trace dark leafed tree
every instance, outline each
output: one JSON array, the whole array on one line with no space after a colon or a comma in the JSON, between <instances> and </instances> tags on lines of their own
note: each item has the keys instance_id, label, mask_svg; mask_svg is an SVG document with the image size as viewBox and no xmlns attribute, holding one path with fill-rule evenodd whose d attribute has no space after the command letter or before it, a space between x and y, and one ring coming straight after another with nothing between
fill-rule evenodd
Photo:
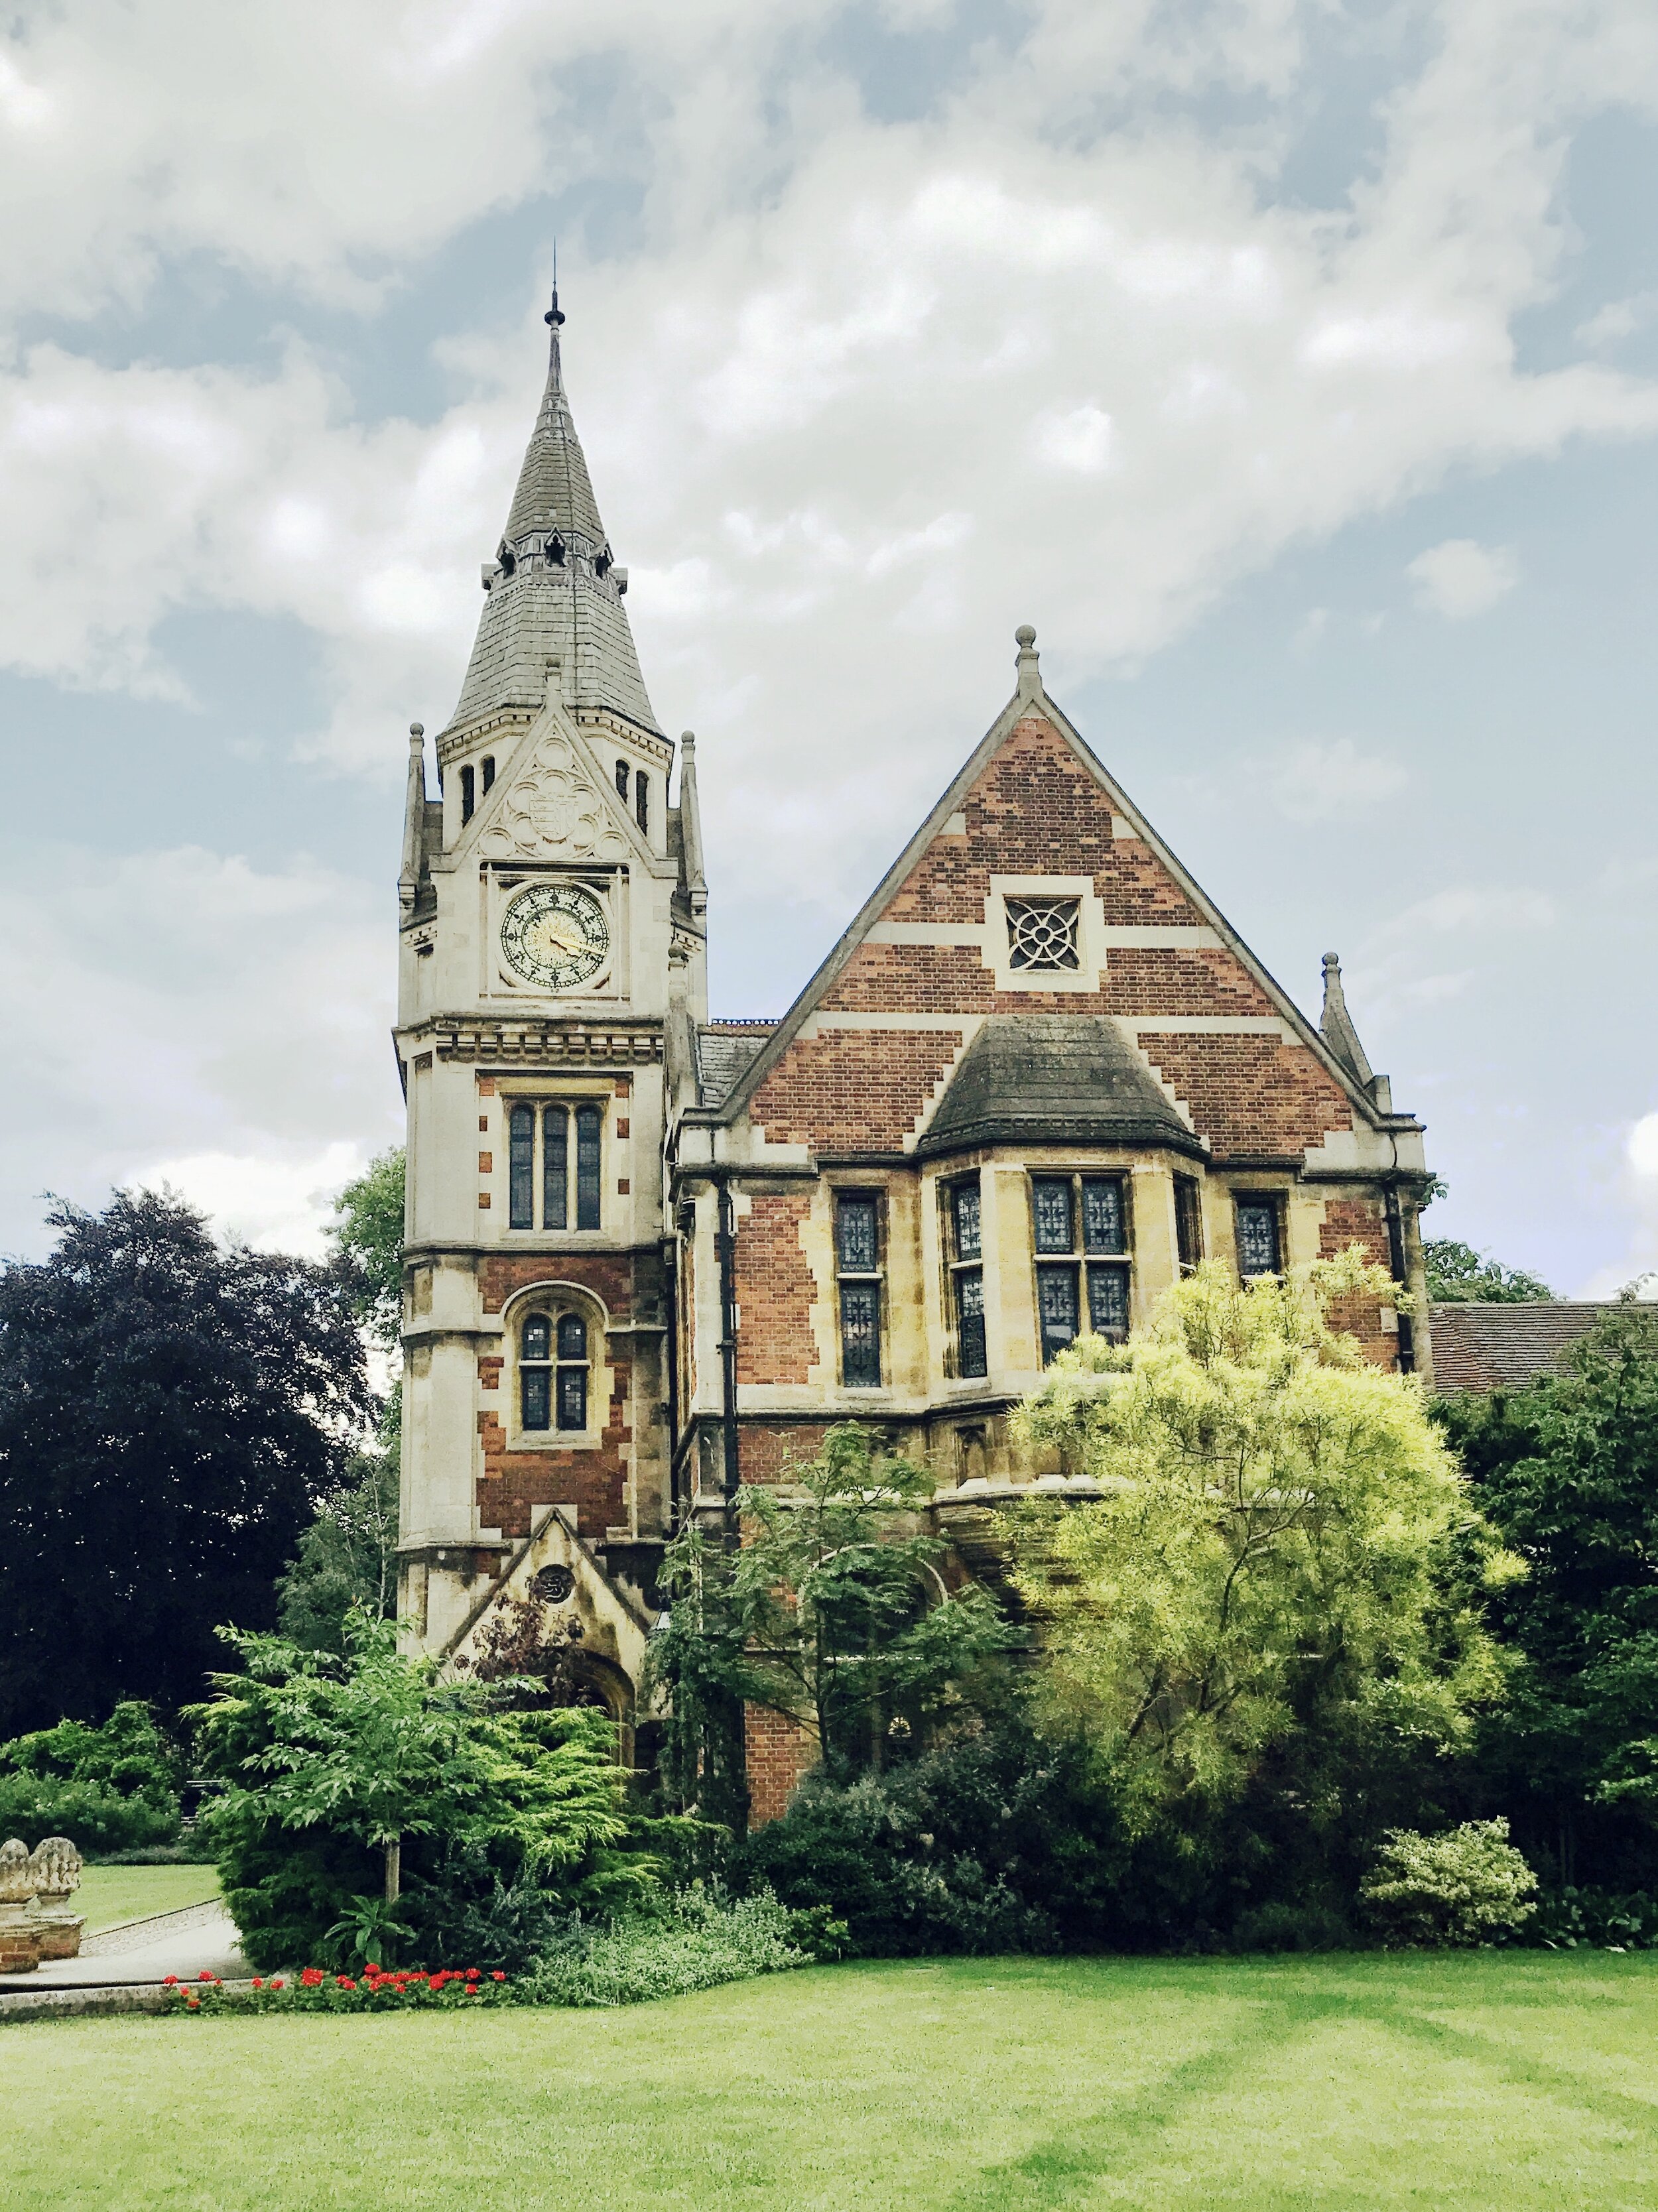
<instances>
[{"instance_id":1,"label":"dark leafed tree","mask_svg":"<svg viewBox=\"0 0 1658 2212\"><path fill-rule=\"evenodd\" d=\"M48 1218L60 1237L49 1259L0 1267L0 1738L71 1717L98 1719L122 1698L147 1699L168 1711L201 1694L206 1674L223 1661L216 1623L262 1631L276 1625L276 1577L322 1494L332 1487L372 1407L350 1283L340 1267L216 1244L199 1213L172 1194L119 1193L101 1214L59 1203Z\"/></svg>"}]
</instances>

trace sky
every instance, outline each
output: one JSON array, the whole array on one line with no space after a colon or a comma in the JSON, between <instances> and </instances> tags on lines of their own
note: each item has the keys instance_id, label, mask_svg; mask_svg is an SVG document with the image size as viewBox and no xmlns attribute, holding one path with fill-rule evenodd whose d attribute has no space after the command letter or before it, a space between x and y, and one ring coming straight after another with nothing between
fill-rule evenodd
<instances>
[{"instance_id":1,"label":"sky","mask_svg":"<svg viewBox=\"0 0 1658 2212\"><path fill-rule=\"evenodd\" d=\"M660 720L698 732L718 1014L781 1012L1012 691L1015 625L1035 623L1047 688L1291 995L1316 1015L1321 953L1339 951L1356 1028L1449 1187L1426 1221L1575 1296L1606 1295L1658 1262L1658 1108L1651 977L1657 952L1658 13L1647 0L1313 1L636 0L625 10L544 0L297 0L258 11L191 0L59 0L12 9L0 27L0 1251L46 1249L47 1193L97 1206L114 1185L171 1183L256 1243L316 1250L335 1191L400 1130L391 1030L405 726L448 720L545 368L545 301L558 240L567 380Z\"/></svg>"}]
</instances>

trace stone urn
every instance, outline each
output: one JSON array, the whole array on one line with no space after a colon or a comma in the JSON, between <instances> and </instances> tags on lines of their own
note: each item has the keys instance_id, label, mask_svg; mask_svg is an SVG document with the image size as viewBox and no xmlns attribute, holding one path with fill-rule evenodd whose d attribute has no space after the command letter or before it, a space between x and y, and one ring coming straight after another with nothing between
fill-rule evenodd
<instances>
[{"instance_id":1,"label":"stone urn","mask_svg":"<svg viewBox=\"0 0 1658 2212\"><path fill-rule=\"evenodd\" d=\"M44 1839L31 1855L29 1863L35 1881L34 1912L40 1939L40 1956L43 1961L75 1957L78 1954L85 1917L76 1913L70 1900L81 1882L82 1859L76 1849L68 1838L55 1837Z\"/></svg>"},{"instance_id":2,"label":"stone urn","mask_svg":"<svg viewBox=\"0 0 1658 2212\"><path fill-rule=\"evenodd\" d=\"M40 1924L34 1911L35 1878L28 1848L15 1838L0 1844L0 1974L34 1971L40 1960Z\"/></svg>"}]
</instances>

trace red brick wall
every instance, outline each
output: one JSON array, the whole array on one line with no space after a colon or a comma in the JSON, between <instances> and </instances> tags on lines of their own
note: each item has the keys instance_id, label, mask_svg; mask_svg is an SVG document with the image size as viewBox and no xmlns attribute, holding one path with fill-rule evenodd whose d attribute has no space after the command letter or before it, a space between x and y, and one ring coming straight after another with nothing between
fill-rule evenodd
<instances>
[{"instance_id":1,"label":"red brick wall","mask_svg":"<svg viewBox=\"0 0 1658 2212\"><path fill-rule=\"evenodd\" d=\"M796 1724L783 1716L751 1705L745 1708L745 1743L747 1782L750 1796L749 1826L752 1831L782 1815L807 1766L814 1763L813 1747Z\"/></svg>"},{"instance_id":2,"label":"red brick wall","mask_svg":"<svg viewBox=\"0 0 1658 2212\"><path fill-rule=\"evenodd\" d=\"M1320 1256L1329 1258L1338 1257L1356 1243L1364 1248L1368 1256L1385 1270L1390 1267L1390 1248L1382 1200L1356 1196L1327 1200L1320 1234ZM1337 1301L1331 1312L1332 1325L1355 1336L1368 1354L1380 1364L1392 1368L1397 1364L1398 1337L1382 1328L1382 1308L1374 1300L1349 1297Z\"/></svg>"},{"instance_id":3,"label":"red brick wall","mask_svg":"<svg viewBox=\"0 0 1658 2212\"><path fill-rule=\"evenodd\" d=\"M485 1468L477 1485L480 1526L498 1528L508 1540L528 1536L536 1510L555 1503L575 1503L582 1535L602 1538L608 1527L626 1525L625 1449L633 1440L626 1407L631 1379L631 1360L621 1357L612 1363L613 1388L600 1443L594 1448L562 1450L556 1448L510 1451L501 1414L492 1409L478 1414Z\"/></svg>"},{"instance_id":4,"label":"red brick wall","mask_svg":"<svg viewBox=\"0 0 1658 2212\"><path fill-rule=\"evenodd\" d=\"M1054 729L1034 715L1020 721L963 805L966 834L941 834L924 852L886 908L887 920L982 926L992 875L1056 874L1091 878L1108 925L1203 925L1203 916L1143 840L1113 836L1111 800ZM1109 950L1102 988L1096 992L999 992L976 946L861 945L824 999L824 1009L865 1013L1106 1012L1151 1016L1267 1016L1276 1011L1267 994L1235 955L1222 948L1119 947ZM853 1152L901 1150L960 1048L948 1033L894 1030L832 1031L794 1042L761 1087L751 1111L771 1139ZM1140 1041L1219 1156L1295 1153L1351 1125L1351 1104L1309 1048L1263 1033L1147 1034Z\"/></svg>"},{"instance_id":5,"label":"red brick wall","mask_svg":"<svg viewBox=\"0 0 1658 2212\"><path fill-rule=\"evenodd\" d=\"M818 1351L808 1325L816 1285L800 1245L800 1230L812 1203L808 1194L760 1194L753 1197L751 1212L736 1221L736 1286L741 1319L738 1341L738 1384L804 1384Z\"/></svg>"},{"instance_id":6,"label":"red brick wall","mask_svg":"<svg viewBox=\"0 0 1658 2212\"><path fill-rule=\"evenodd\" d=\"M810 1421L772 1423L739 1418L741 1477L746 1481L761 1483L779 1480L788 1462L811 1460L820 1451L828 1424Z\"/></svg>"}]
</instances>

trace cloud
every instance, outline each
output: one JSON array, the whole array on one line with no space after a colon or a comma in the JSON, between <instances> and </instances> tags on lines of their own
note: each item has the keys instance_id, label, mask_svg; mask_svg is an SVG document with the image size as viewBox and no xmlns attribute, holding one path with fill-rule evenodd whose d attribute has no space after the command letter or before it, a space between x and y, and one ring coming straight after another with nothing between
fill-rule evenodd
<instances>
[{"instance_id":1,"label":"cloud","mask_svg":"<svg viewBox=\"0 0 1658 2212\"><path fill-rule=\"evenodd\" d=\"M1608 303L1576 328L1574 336L1585 346L1594 349L1612 344L1649 328L1658 319L1658 290L1645 290Z\"/></svg>"},{"instance_id":2,"label":"cloud","mask_svg":"<svg viewBox=\"0 0 1658 2212\"><path fill-rule=\"evenodd\" d=\"M1487 611L1513 588L1520 577L1517 560L1511 550L1484 548L1472 539L1449 539L1423 551L1408 564L1405 573L1412 581L1418 606L1452 620L1462 620Z\"/></svg>"},{"instance_id":3,"label":"cloud","mask_svg":"<svg viewBox=\"0 0 1658 2212\"><path fill-rule=\"evenodd\" d=\"M1350 738L1326 743L1308 741L1293 747L1280 761L1271 777L1271 791L1278 811L1291 821L1308 824L1362 811L1399 793L1410 781L1400 762L1383 756L1362 752Z\"/></svg>"},{"instance_id":4,"label":"cloud","mask_svg":"<svg viewBox=\"0 0 1658 2212\"><path fill-rule=\"evenodd\" d=\"M1658 1110L1637 1118L1624 1133L1618 1180L1628 1235L1623 1258L1597 1271L1575 1295L1589 1298L1615 1297L1630 1283L1637 1284L1637 1295L1643 1300L1658 1300Z\"/></svg>"},{"instance_id":5,"label":"cloud","mask_svg":"<svg viewBox=\"0 0 1658 2212\"><path fill-rule=\"evenodd\" d=\"M162 1162L136 1170L129 1180L138 1188L175 1189L209 1215L224 1237L259 1248L320 1257L329 1249L325 1231L333 1218L333 1200L340 1189L366 1164L367 1156L358 1144L337 1140L317 1152L287 1157L265 1152L239 1155L213 1152Z\"/></svg>"},{"instance_id":6,"label":"cloud","mask_svg":"<svg viewBox=\"0 0 1658 2212\"><path fill-rule=\"evenodd\" d=\"M170 1179L241 1233L264 1243L290 1231L312 1241L320 1197L346 1179L363 1152L398 1139L400 1101L386 1036L391 1019L393 940L378 902L357 883L302 861L282 872L256 870L241 859L188 846L110 859L76 847L41 847L0 886L0 926L9 955L0 976L0 1017L12 1066L28 1073L13 1090L0 1148L0 1186L14 1195L0 1231L3 1247L38 1243L41 1193L49 1189L94 1206L118 1184Z\"/></svg>"}]
</instances>

